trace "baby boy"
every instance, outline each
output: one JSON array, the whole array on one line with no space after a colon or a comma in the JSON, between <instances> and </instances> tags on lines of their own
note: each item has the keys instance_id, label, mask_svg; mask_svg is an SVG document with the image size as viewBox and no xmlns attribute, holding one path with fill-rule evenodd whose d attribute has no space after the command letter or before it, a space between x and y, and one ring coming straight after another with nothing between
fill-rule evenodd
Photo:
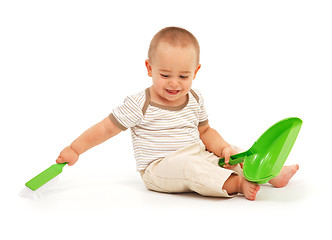
<instances>
[{"instance_id":1,"label":"baby boy","mask_svg":"<svg viewBox=\"0 0 332 240\"><path fill-rule=\"evenodd\" d=\"M254 200L260 188L256 183L250 182L243 177L241 165L220 167L218 161L220 157L225 157L225 162L228 163L230 156L238 152L223 139L217 131L210 127L203 97L198 90L192 88L192 83L200 68L200 50L198 42L194 35L185 29L174 27L169 27L161 30L152 38L148 53L148 58L145 62L148 76L152 78L152 86L134 95L128 96L122 105L114 109L110 115L100 122L88 129L69 146L62 150L56 162L61 163L67 162L69 166L74 165L77 161L80 155L89 149L130 128L133 144L137 168L147 188L154 191L170 193L189 192L196 192L204 196L225 197L230 197L240 193L250 200ZM268 182L276 187L282 187L286 185L298 169L298 165L284 166L279 175Z\"/></svg>"}]
</instances>

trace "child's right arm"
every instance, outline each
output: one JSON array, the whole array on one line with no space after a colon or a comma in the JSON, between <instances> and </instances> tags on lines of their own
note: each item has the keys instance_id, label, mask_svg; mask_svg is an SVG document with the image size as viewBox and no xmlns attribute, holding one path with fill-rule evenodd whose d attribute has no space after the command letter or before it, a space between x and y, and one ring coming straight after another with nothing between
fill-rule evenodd
<instances>
[{"instance_id":1,"label":"child's right arm","mask_svg":"<svg viewBox=\"0 0 332 240\"><path fill-rule=\"evenodd\" d=\"M109 117L106 117L105 119L90 128L80 135L77 139L73 141L73 143L62 150L59 156L56 160L57 163L63 163L67 162L69 166L73 165L78 161L79 155L91 148L102 143L112 137L116 135L122 131L111 121Z\"/></svg>"}]
</instances>

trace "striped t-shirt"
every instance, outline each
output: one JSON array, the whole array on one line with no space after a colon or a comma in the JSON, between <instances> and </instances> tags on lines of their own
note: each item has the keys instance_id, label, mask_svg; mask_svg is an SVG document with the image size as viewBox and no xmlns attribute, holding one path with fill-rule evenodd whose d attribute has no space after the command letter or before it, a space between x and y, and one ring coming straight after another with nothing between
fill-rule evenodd
<instances>
[{"instance_id":1,"label":"striped t-shirt","mask_svg":"<svg viewBox=\"0 0 332 240\"><path fill-rule=\"evenodd\" d=\"M122 130L131 129L131 133L136 162L136 167L137 171L145 170L150 163L158 159L164 158L169 154L189 144L195 143L200 140L198 126L203 125L208 123L208 118L204 103L203 97L198 90L191 90L187 95L187 101L182 105L174 107L164 106L151 101L150 92L149 88L135 95L128 96L124 101L123 105L116 107L109 116L113 123Z\"/></svg>"}]
</instances>

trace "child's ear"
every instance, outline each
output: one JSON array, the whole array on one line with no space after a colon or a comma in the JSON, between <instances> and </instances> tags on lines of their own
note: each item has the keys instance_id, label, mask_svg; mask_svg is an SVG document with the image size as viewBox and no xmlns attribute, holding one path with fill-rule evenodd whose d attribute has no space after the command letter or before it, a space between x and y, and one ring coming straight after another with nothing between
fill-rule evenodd
<instances>
[{"instance_id":1,"label":"child's ear","mask_svg":"<svg viewBox=\"0 0 332 240\"><path fill-rule=\"evenodd\" d=\"M146 59L145 61L145 65L147 69L148 75L150 77L152 77L152 69L149 59Z\"/></svg>"},{"instance_id":2,"label":"child's ear","mask_svg":"<svg viewBox=\"0 0 332 240\"><path fill-rule=\"evenodd\" d=\"M200 65L199 63L194 73L194 76L193 78L194 80L198 71L201 67L201 63Z\"/></svg>"}]
</instances>

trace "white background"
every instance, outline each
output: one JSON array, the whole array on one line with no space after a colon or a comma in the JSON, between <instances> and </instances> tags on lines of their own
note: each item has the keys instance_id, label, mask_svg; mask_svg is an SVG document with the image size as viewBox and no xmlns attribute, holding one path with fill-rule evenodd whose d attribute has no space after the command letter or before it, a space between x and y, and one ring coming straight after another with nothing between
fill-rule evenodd
<instances>
[{"instance_id":1,"label":"white background","mask_svg":"<svg viewBox=\"0 0 332 240\"><path fill-rule=\"evenodd\" d=\"M70 1L11 1L0 2L0 103L1 108L0 141L1 180L0 217L2 221L0 239L130 239L181 239L224 238L269 239L310 237L330 239L331 197L330 174L331 150L331 122L332 10L330 1L179 1ZM193 85L203 93L209 113L210 125L219 131L226 140L247 149L269 126L286 117L296 116L303 120L303 126L287 162L300 164L300 170L286 188L276 189L262 185L256 201L251 202L242 197L223 199L202 197L195 194L162 194L146 190L135 168L129 130L82 155L75 167L65 167L59 182L40 199L28 200L17 196L26 181L53 164L60 151L86 129L104 118L130 94L143 90L151 84L151 79L147 76L144 64L150 40L157 31L166 26L179 26L190 30L200 42L202 67Z\"/></svg>"}]
</instances>

